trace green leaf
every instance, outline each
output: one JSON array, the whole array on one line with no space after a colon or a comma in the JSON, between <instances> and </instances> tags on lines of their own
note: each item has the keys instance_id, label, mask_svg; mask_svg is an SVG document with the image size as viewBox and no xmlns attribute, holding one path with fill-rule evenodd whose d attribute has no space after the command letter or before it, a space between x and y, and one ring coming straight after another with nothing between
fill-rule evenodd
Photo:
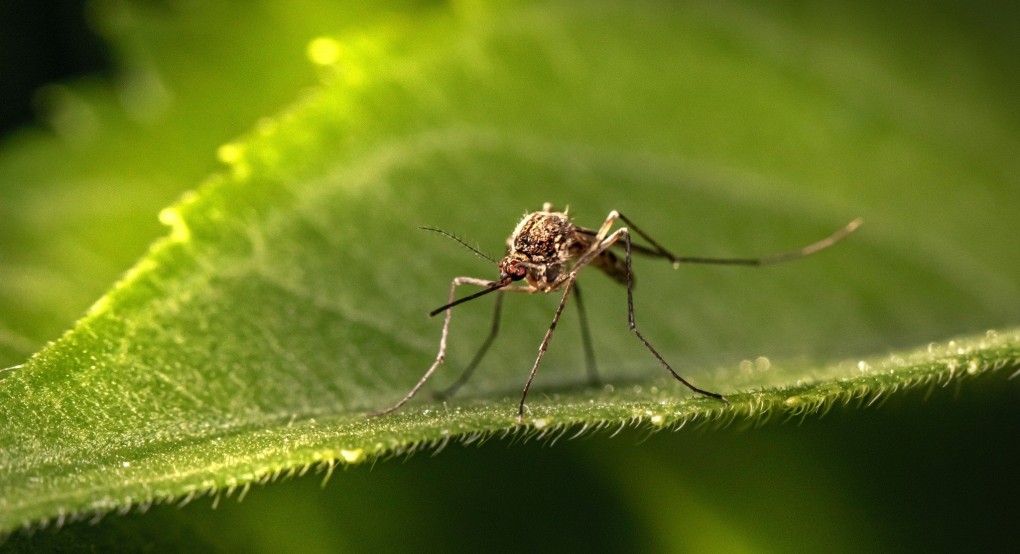
<instances>
[{"instance_id":1,"label":"green leaf","mask_svg":"<svg viewBox=\"0 0 1020 554\"><path fill-rule=\"evenodd\" d=\"M336 63L321 67L322 86L217 153L227 168L160 215L171 231L67 334L0 379L0 485L0 531L199 495L235 491L284 475L496 434L548 436L629 425L668 429L702 418L746 421L816 412L847 401L873 402L912 385L938 386L982 373L999 380L1020 368L1020 262L1015 255L1016 116L979 44L949 32L960 58L935 62L904 49L882 47L899 29L871 28L865 16L819 34L823 14L774 13L756 7L575 6L551 4L492 7L468 3L417 10L414 22L399 15L315 41L322 63L335 46ZM575 315L565 313L529 398L528 427L517 427L515 403L558 298L508 297L500 339L463 394L444 403L422 394L397 414L374 420L364 415L401 399L434 359L441 322L422 315L445 301L453 276L495 277L495 269L457 246L414 228L432 224L469 238L494 256L521 214L547 201L566 206L581 224L596 228L612 208L622 211L658 240L683 255L754 256L803 246L861 215L866 226L829 251L795 263L760 269L684 266L637 260L637 324L679 372L704 388L728 394L732 407L692 395L668 378L627 329L625 291L592 270L582 277L605 388L587 388ZM455 310L448 361L430 385L434 391L451 381L488 332L491 298ZM946 63L958 78L943 82Z\"/></svg>"}]
</instances>

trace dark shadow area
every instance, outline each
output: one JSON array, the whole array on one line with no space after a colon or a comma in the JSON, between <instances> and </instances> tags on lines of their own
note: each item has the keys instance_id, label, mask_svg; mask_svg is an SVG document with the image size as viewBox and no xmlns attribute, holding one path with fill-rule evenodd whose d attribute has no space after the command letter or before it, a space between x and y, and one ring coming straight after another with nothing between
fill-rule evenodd
<instances>
[{"instance_id":1,"label":"dark shadow area","mask_svg":"<svg viewBox=\"0 0 1020 554\"><path fill-rule=\"evenodd\" d=\"M43 85L93 73L112 72L112 60L106 45L88 23L86 9L87 0L6 0L0 3L0 136L35 119L33 100L36 90Z\"/></svg>"}]
</instances>

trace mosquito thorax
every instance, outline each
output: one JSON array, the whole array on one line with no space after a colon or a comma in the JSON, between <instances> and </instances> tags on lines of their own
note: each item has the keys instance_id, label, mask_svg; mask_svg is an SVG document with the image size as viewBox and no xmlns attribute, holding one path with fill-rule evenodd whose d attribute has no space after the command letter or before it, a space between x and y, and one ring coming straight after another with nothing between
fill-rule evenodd
<instances>
[{"instance_id":1,"label":"mosquito thorax","mask_svg":"<svg viewBox=\"0 0 1020 554\"><path fill-rule=\"evenodd\" d=\"M552 211L547 204L542 211L527 213L507 239L508 251L500 268L512 266L524 269L528 284L540 290L550 290L549 286L561 272L564 262L572 257L570 246L575 229L566 213Z\"/></svg>"},{"instance_id":2,"label":"mosquito thorax","mask_svg":"<svg viewBox=\"0 0 1020 554\"><path fill-rule=\"evenodd\" d=\"M555 263L565 261L568 257L568 247L575 228L565 213L557 212L534 212L525 216L508 239L509 252L511 256L519 257L532 264Z\"/></svg>"}]
</instances>

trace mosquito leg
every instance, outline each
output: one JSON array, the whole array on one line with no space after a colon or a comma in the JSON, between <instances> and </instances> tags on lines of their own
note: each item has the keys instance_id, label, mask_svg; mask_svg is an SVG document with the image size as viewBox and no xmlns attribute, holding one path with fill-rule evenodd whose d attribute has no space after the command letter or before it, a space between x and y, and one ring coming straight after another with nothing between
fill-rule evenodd
<instances>
[{"instance_id":1,"label":"mosquito leg","mask_svg":"<svg viewBox=\"0 0 1020 554\"><path fill-rule=\"evenodd\" d=\"M599 229L595 234L596 238L596 245L592 248L600 250L602 249L597 245L606 238L612 225L622 215L614 209L609 214Z\"/></svg>"},{"instance_id":2,"label":"mosquito leg","mask_svg":"<svg viewBox=\"0 0 1020 554\"><path fill-rule=\"evenodd\" d=\"M654 247L650 249L639 247L634 248L646 254L657 255L666 258L676 264L678 257L661 245L638 227L625 215L617 213L618 217L627 225L627 228L637 234ZM625 244L630 242L629 238L626 238ZM628 253L630 252L630 248L628 248Z\"/></svg>"},{"instance_id":3,"label":"mosquito leg","mask_svg":"<svg viewBox=\"0 0 1020 554\"><path fill-rule=\"evenodd\" d=\"M452 318L452 310L447 309L445 313L438 354L434 362L417 383L403 398L393 405L383 410L369 414L369 417L376 417L388 414L398 409L412 399L445 359L449 326ZM485 280L468 277L456 277L451 283L448 303L453 301L457 287L463 284L467 284L484 287L491 287L492 283Z\"/></svg>"},{"instance_id":4,"label":"mosquito leg","mask_svg":"<svg viewBox=\"0 0 1020 554\"><path fill-rule=\"evenodd\" d=\"M575 298L578 309L582 339L584 350L589 383L593 386L597 386L600 382L598 374L590 332L586 313L582 298L580 287L575 283L574 288Z\"/></svg>"},{"instance_id":5,"label":"mosquito leg","mask_svg":"<svg viewBox=\"0 0 1020 554\"><path fill-rule=\"evenodd\" d=\"M635 245L634 249L641 253L663 257L671 261L675 267L682 263L691 263L727 265L762 266L788 261L807 256L832 246L856 230L863 223L860 218L854 220L827 237L821 240L796 250L781 253L757 258L722 258L700 257L683 257L677 256L658 243L638 227L625 215L613 212L633 231L651 244L653 248L648 248Z\"/></svg>"},{"instance_id":6,"label":"mosquito leg","mask_svg":"<svg viewBox=\"0 0 1020 554\"><path fill-rule=\"evenodd\" d=\"M624 241L626 253L627 294L628 306L628 320L629 328L668 372L676 379L693 391L703 395L718 399L729 405L729 401L722 395L698 388L679 375L664 359L641 333L636 326L633 305L633 281L631 261L631 244L630 235L627 229L620 229L602 243L604 248L608 248L621 235Z\"/></svg>"},{"instance_id":7,"label":"mosquito leg","mask_svg":"<svg viewBox=\"0 0 1020 554\"><path fill-rule=\"evenodd\" d=\"M537 371L540 362L546 351L551 338L574 284L576 276L576 272L571 272L565 283L565 289L551 323L540 345L538 354L525 386L519 403L518 420L519 424L523 424L525 400Z\"/></svg>"},{"instance_id":8,"label":"mosquito leg","mask_svg":"<svg viewBox=\"0 0 1020 554\"><path fill-rule=\"evenodd\" d=\"M437 395L442 398L453 396L467 381L472 375L474 371L482 360L497 336L500 328L501 310L504 294L501 292L497 294L490 333L473 358L467 365L457 380Z\"/></svg>"}]
</instances>

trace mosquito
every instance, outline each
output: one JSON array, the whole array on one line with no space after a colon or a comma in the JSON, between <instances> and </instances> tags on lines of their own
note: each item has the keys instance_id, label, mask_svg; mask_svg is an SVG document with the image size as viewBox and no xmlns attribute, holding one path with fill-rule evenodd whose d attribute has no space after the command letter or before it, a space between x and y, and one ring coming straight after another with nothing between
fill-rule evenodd
<instances>
[{"instance_id":1,"label":"mosquito","mask_svg":"<svg viewBox=\"0 0 1020 554\"><path fill-rule=\"evenodd\" d=\"M452 279L447 304L429 312L430 318L445 312L438 353L434 362L409 392L395 404L370 416L381 416L396 411L413 398L445 360L448 334L453 307L494 292L499 292L490 334L460 377L445 393L451 394L465 382L479 363L498 333L503 292L515 292L531 294L563 291L551 323L543 338L518 404L518 423L523 424L526 398L562 313L572 292L578 308L590 380L597 381L593 351L581 294L576 282L579 272L589 266L596 267L627 288L628 327L672 377L694 392L730 404L724 395L697 387L677 373L637 328L634 314L632 252L668 260L677 268L683 263L748 266L764 266L802 258L832 246L856 230L863 223L859 217L827 237L800 249L758 258L726 258L677 256L653 239L626 216L615 210L611 211L597 231L575 225L567 212L554 211L551 203L545 203L540 211L527 213L507 239L507 255L497 262L455 236L439 229L422 228L442 233L498 265L499 279L495 281L463 276ZM482 287L480 291L455 299L457 288L463 285ZM632 232L645 240L649 246L631 243ZM622 244L625 254L623 261L611 248ZM618 219L626 225L611 232Z\"/></svg>"}]
</instances>

